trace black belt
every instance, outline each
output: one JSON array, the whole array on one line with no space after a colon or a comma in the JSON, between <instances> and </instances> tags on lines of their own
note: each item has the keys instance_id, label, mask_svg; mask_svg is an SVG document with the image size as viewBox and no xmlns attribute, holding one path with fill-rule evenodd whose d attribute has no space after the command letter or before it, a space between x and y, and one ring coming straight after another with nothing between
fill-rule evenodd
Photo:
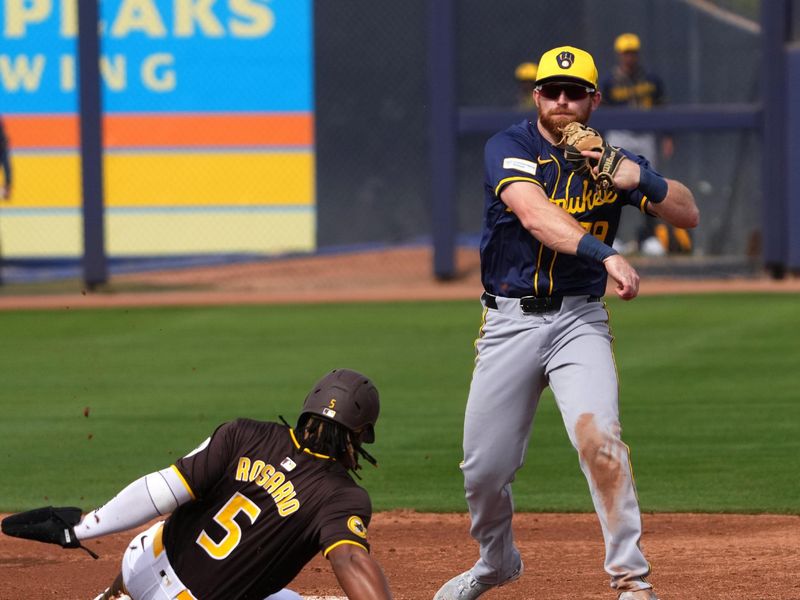
<instances>
[{"instance_id":1,"label":"black belt","mask_svg":"<svg viewBox=\"0 0 800 600\"><path fill-rule=\"evenodd\" d=\"M543 297L529 296L518 298L522 312L528 314L540 314L550 312L556 312L560 310L564 296L545 296ZM482 299L486 307L493 309L498 309L496 297L485 291L482 295ZM589 296L586 303L600 302L602 298L595 296Z\"/></svg>"}]
</instances>

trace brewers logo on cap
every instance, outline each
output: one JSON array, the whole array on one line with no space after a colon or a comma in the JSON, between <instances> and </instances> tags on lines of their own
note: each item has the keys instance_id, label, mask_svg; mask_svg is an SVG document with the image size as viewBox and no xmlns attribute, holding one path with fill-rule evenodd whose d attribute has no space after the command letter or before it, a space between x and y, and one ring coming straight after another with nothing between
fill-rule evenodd
<instances>
[{"instance_id":1,"label":"brewers logo on cap","mask_svg":"<svg viewBox=\"0 0 800 600\"><path fill-rule=\"evenodd\" d=\"M564 51L559 54L557 58L558 64L560 68L565 69L569 69L573 64L575 60L575 56L572 52Z\"/></svg>"},{"instance_id":2,"label":"brewers logo on cap","mask_svg":"<svg viewBox=\"0 0 800 600\"><path fill-rule=\"evenodd\" d=\"M551 81L564 81L584 85L593 91L597 89L598 81L598 73L592 56L587 51L571 46L560 46L544 53L540 59L537 74L536 85L542 85Z\"/></svg>"}]
</instances>

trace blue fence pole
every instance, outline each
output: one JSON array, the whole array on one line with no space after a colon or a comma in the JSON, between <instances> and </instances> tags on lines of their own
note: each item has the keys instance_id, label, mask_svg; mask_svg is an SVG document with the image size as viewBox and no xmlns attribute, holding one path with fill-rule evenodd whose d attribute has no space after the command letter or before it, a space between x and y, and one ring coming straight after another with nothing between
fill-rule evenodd
<instances>
[{"instance_id":1,"label":"blue fence pole","mask_svg":"<svg viewBox=\"0 0 800 600\"><path fill-rule=\"evenodd\" d=\"M781 278L785 275L787 252L787 198L789 191L786 185L786 139L787 92L785 46L789 31L789 5L787 0L769 0L761 3L762 41L762 84L761 89L763 104L762 143L762 241L764 266L774 278Z\"/></svg>"},{"instance_id":2,"label":"blue fence pole","mask_svg":"<svg viewBox=\"0 0 800 600\"><path fill-rule=\"evenodd\" d=\"M456 275L455 260L455 250L457 223L455 206L456 200L457 117L455 72L456 42L454 27L455 13L455 0L435 0L429 3L428 62L428 77L430 108L430 152L432 208L432 229L435 276L440 279L451 279Z\"/></svg>"},{"instance_id":3,"label":"blue fence pole","mask_svg":"<svg viewBox=\"0 0 800 600\"><path fill-rule=\"evenodd\" d=\"M101 85L99 64L100 42L98 30L99 16L98 0L80 0L78 4L78 37L81 169L83 196L83 220L84 250L83 263L84 283L90 290L108 281L107 258L105 253L104 230L103 166Z\"/></svg>"},{"instance_id":4,"label":"blue fence pole","mask_svg":"<svg viewBox=\"0 0 800 600\"><path fill-rule=\"evenodd\" d=\"M787 50L787 78L788 84L787 103L790 108L788 115L786 127L787 132L786 139L787 146L786 165L792 165L786 172L786 201L788 233L788 270L794 274L800 274L800 172L796 167L800 162L800 46L795 46Z\"/></svg>"}]
</instances>

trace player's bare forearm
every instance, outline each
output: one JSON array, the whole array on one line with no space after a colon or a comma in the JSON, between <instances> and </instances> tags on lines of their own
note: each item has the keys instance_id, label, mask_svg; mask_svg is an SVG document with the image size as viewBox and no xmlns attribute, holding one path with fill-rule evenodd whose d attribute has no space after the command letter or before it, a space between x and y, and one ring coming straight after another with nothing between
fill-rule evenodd
<instances>
[{"instance_id":1,"label":"player's bare forearm","mask_svg":"<svg viewBox=\"0 0 800 600\"><path fill-rule=\"evenodd\" d=\"M586 234L586 230L581 226L579 222L562 209L548 200L541 188L529 182L514 182L506 187L501 193L501 199L514 213L526 229L537 239L551 249L561 253L575 255L581 238Z\"/></svg>"},{"instance_id":2,"label":"player's bare forearm","mask_svg":"<svg viewBox=\"0 0 800 600\"><path fill-rule=\"evenodd\" d=\"M624 300L630 300L634 298L638 295L640 280L638 273L623 256L618 254L609 257L602 262L609 275L615 281L615 290L618 296Z\"/></svg>"},{"instance_id":3,"label":"player's bare forearm","mask_svg":"<svg viewBox=\"0 0 800 600\"><path fill-rule=\"evenodd\" d=\"M677 227L688 229L696 227L699 223L699 210L695 202L692 192L683 184L677 180L667 179L668 187L668 193L662 202L648 205L648 211L655 216Z\"/></svg>"},{"instance_id":4,"label":"player's bare forearm","mask_svg":"<svg viewBox=\"0 0 800 600\"><path fill-rule=\"evenodd\" d=\"M338 581L349 600L391 600L391 594L388 583L380 567L364 549L350 544L344 544L331 551L328 556Z\"/></svg>"}]
</instances>

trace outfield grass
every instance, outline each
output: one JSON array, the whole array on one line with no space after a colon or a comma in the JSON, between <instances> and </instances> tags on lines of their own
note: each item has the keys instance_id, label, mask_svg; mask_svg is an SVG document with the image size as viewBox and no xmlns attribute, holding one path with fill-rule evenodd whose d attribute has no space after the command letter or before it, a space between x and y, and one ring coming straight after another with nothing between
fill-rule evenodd
<instances>
[{"instance_id":1,"label":"outfield grass","mask_svg":"<svg viewBox=\"0 0 800 600\"><path fill-rule=\"evenodd\" d=\"M376 509L464 510L463 485L459 469L462 416L473 360L472 342L479 326L480 308L475 301L343 305L112 309L92 311L0 312L0 363L3 374L0 396L0 510L16 510L49 503L94 507L141 474L166 466L210 434L218 423L239 416L294 421L305 394L318 377L337 365L367 372L380 387L383 408L374 451L381 467L363 471L363 483L370 491ZM623 437L630 446L643 510L800 513L800 400L798 396L800 357L800 298L796 295L711 295L676 297L642 297L631 303L609 300L621 383ZM516 506L521 510L591 511L588 492L549 392L541 403L527 460L514 485Z\"/></svg>"}]
</instances>

